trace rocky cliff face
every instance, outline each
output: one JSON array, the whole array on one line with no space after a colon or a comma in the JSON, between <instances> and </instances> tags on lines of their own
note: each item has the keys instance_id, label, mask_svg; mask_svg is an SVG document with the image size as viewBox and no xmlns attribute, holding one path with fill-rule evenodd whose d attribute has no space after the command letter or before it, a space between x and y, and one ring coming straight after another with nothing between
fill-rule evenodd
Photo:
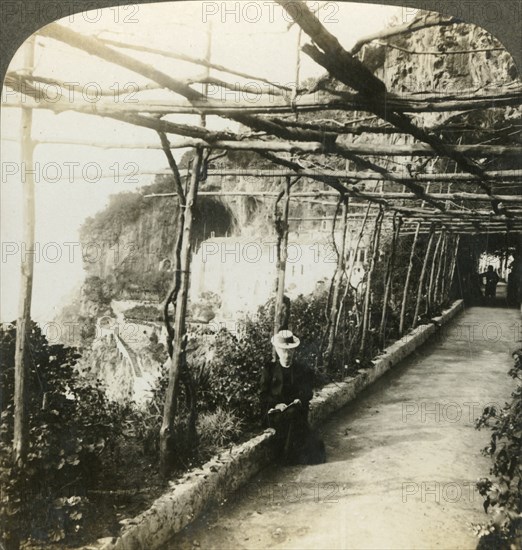
<instances>
[{"instance_id":1,"label":"rocky cliff face","mask_svg":"<svg viewBox=\"0 0 522 550\"><path fill-rule=\"evenodd\" d=\"M94 278L104 281L112 298L156 301L164 295L165 285L171 278L170 274L161 270L164 260L171 260L176 240L176 219L178 215L178 200L172 197L144 198L144 194L172 192L173 185L168 178L160 177L157 183L139 193L127 193L114 196L108 208L93 218L87 220L81 231L81 237L84 248L89 251L84 263L88 281ZM210 237L247 236L261 239L273 236L273 199L248 196L248 192L259 191L275 192L281 188L281 178L265 179L246 176L212 176L200 185L201 191L241 191L246 195L220 197L203 195L198 198L192 240L193 250L197 251L200 243ZM209 169L230 168L239 169L250 164L250 160L259 162L253 154L231 155L228 161L210 164ZM291 215L320 215L325 212L325 208L317 205L294 203L291 209ZM92 309L94 304L83 304L83 309Z\"/></svg>"},{"instance_id":2,"label":"rocky cliff face","mask_svg":"<svg viewBox=\"0 0 522 550\"><path fill-rule=\"evenodd\" d=\"M162 259L171 257L176 238L175 221L178 215L178 201L170 197L144 198L138 193L128 194L123 205L118 205L121 199L119 195L114 197L112 203L107 210L96 217L87 221L82 229L81 236L84 246L91 242L92 253L86 257L85 268L89 276L97 276L103 279L111 278L115 271L124 269L145 273L157 270ZM201 241L213 232L221 235L232 229L234 218L227 206L217 201L202 198L199 204L195 222L194 242ZM130 212L122 213L122 208L129 208ZM161 186L159 192L165 187Z\"/></svg>"},{"instance_id":3,"label":"rocky cliff face","mask_svg":"<svg viewBox=\"0 0 522 550\"><path fill-rule=\"evenodd\" d=\"M385 49L386 55L381 55L382 62L375 72L380 78L384 80L391 91L415 93L428 92L437 94L460 93L485 88L491 85L498 86L510 84L517 78L516 68L509 53L502 49L502 44L486 31L480 27L463 23L449 26L439 26L420 30L410 35L388 39L389 46L376 46ZM365 48L362 59L369 55L374 46Z\"/></svg>"},{"instance_id":4,"label":"rocky cliff face","mask_svg":"<svg viewBox=\"0 0 522 550\"><path fill-rule=\"evenodd\" d=\"M407 94L421 100L427 97L436 101L438 94L442 97L451 95L456 99L472 97L476 94L493 92L518 84L518 74L512 58L499 41L485 30L474 25L461 23L448 26L437 26L417 31L411 34L387 38L386 41L375 41L363 47L358 56L386 85L388 91L396 95ZM514 107L463 112L428 112L407 114L417 125L433 131L449 143L464 144L482 143L499 144L520 143L520 136L500 132L500 128L509 127L515 122L522 123L522 109ZM489 169L515 169L521 166L521 158L503 158L476 159ZM390 171L403 171L409 163L413 166L423 164L424 160L407 157L390 159L379 159L379 163L385 165ZM404 134L392 134L378 138L384 142L401 145L415 142L412 136ZM443 158L431 165L431 170L450 171L456 168L452 162ZM375 143L376 134L363 134L355 137L355 141L362 143ZM347 87L332 79L326 84L326 88L345 91ZM358 113L350 114L337 112L331 114L331 118L352 116L357 119ZM462 132L449 129L449 122L454 126L458 125L467 126ZM353 136L340 137L341 141L352 142Z\"/></svg>"}]
</instances>

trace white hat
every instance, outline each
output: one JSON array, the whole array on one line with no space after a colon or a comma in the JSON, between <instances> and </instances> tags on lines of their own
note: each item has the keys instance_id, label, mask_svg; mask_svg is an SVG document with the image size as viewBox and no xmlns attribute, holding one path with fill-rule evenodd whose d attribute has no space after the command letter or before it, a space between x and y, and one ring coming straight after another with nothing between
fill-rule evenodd
<instances>
[{"instance_id":1,"label":"white hat","mask_svg":"<svg viewBox=\"0 0 522 550\"><path fill-rule=\"evenodd\" d=\"M274 347L282 349L289 349L298 347L300 344L300 339L295 336L290 330L282 330L272 337L271 342Z\"/></svg>"}]
</instances>

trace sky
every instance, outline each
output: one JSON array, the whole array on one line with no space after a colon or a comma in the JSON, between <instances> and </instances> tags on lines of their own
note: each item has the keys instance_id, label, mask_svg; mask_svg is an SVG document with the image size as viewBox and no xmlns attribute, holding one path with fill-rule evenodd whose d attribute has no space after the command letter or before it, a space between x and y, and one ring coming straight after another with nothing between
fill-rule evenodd
<instances>
[{"instance_id":1,"label":"sky","mask_svg":"<svg viewBox=\"0 0 522 550\"><path fill-rule=\"evenodd\" d=\"M164 153L158 150L130 149L104 149L68 143L75 139L127 144L158 141L155 132L98 116L69 112L57 114L45 109L33 109L32 139L37 140L63 140L65 144L37 144L34 153L36 176L36 246L32 317L42 323L49 321L58 313L71 291L81 283L84 275L78 232L85 219L105 207L111 194L133 190L152 182L153 176L144 173L167 169ZM205 57L207 37L211 33L211 61L282 84L295 81L297 28L277 4L264 0L257 2L164 2L156 4L120 6L78 14L64 18L58 22L77 32L186 54L195 57ZM0 200L2 255L0 286L0 320L4 322L16 319L20 284L19 270L22 254L27 253L22 242L22 184L26 168L20 157L21 109L4 106L15 98L13 92L3 88L2 93L1 142L2 175L0 185ZM121 90L123 95L110 100L131 102L140 97L165 99L176 97L168 91L134 92L142 89L147 80L132 72L48 38L36 36L34 74L68 82L80 82L80 90L68 89L69 99L89 101L95 109L99 89ZM412 16L411 9L377 5L327 2L307 2L324 24L348 50L361 37L381 29L394 17L401 21ZM127 54L140 59L181 80L203 74L201 67L177 60L126 50ZM301 53L300 80L321 75L324 71ZM233 123L214 117L208 117L209 128L234 127ZM11 62L10 71L24 68L23 54L20 49ZM233 75L212 71L211 75L236 83L248 82ZM171 120L188 123L196 120L194 116L176 115ZM46 94L51 102L55 97L55 90L47 87ZM303 35L301 43L309 41Z\"/></svg>"}]
</instances>

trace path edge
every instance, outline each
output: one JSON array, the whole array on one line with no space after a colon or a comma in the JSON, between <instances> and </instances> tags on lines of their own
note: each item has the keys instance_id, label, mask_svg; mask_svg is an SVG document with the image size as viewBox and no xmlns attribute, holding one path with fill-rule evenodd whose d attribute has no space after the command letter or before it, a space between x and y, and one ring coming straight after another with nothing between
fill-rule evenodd
<instances>
[{"instance_id":1,"label":"path edge","mask_svg":"<svg viewBox=\"0 0 522 550\"><path fill-rule=\"evenodd\" d=\"M101 539L94 543L84 546L80 550L151 550L159 548L195 519L212 503L218 503L238 489L272 461L274 454L273 430L269 429L257 436L215 457L201 467L186 474L180 479L170 483L170 489L152 503L150 508L132 519L124 520L120 536ZM372 361L373 366L368 369L360 370L356 376L348 378L342 382L329 384L317 392L310 404L310 423L314 428L358 396L361 392L422 345L444 325L464 309L464 300L457 300L428 324L421 325L387 348Z\"/></svg>"}]
</instances>

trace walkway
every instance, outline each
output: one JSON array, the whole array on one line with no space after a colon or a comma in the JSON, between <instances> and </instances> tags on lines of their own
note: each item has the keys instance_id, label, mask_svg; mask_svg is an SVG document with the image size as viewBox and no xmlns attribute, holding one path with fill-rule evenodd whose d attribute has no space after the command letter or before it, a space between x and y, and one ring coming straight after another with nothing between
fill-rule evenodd
<instances>
[{"instance_id":1,"label":"walkway","mask_svg":"<svg viewBox=\"0 0 522 550\"><path fill-rule=\"evenodd\" d=\"M507 352L520 326L520 314L517 310L494 307L474 307L467 310L445 328L439 337L382 379L350 406L345 408L323 427L329 462L317 466L274 468L263 472L245 488L189 527L165 547L169 550L201 549L342 549L474 549L477 542L469 524L485 521L481 497L474 488L477 479L488 474L490 461L479 453L488 441L488 430L475 431L472 420L487 403L507 401L514 383L506 374L512 361Z\"/></svg>"}]
</instances>

